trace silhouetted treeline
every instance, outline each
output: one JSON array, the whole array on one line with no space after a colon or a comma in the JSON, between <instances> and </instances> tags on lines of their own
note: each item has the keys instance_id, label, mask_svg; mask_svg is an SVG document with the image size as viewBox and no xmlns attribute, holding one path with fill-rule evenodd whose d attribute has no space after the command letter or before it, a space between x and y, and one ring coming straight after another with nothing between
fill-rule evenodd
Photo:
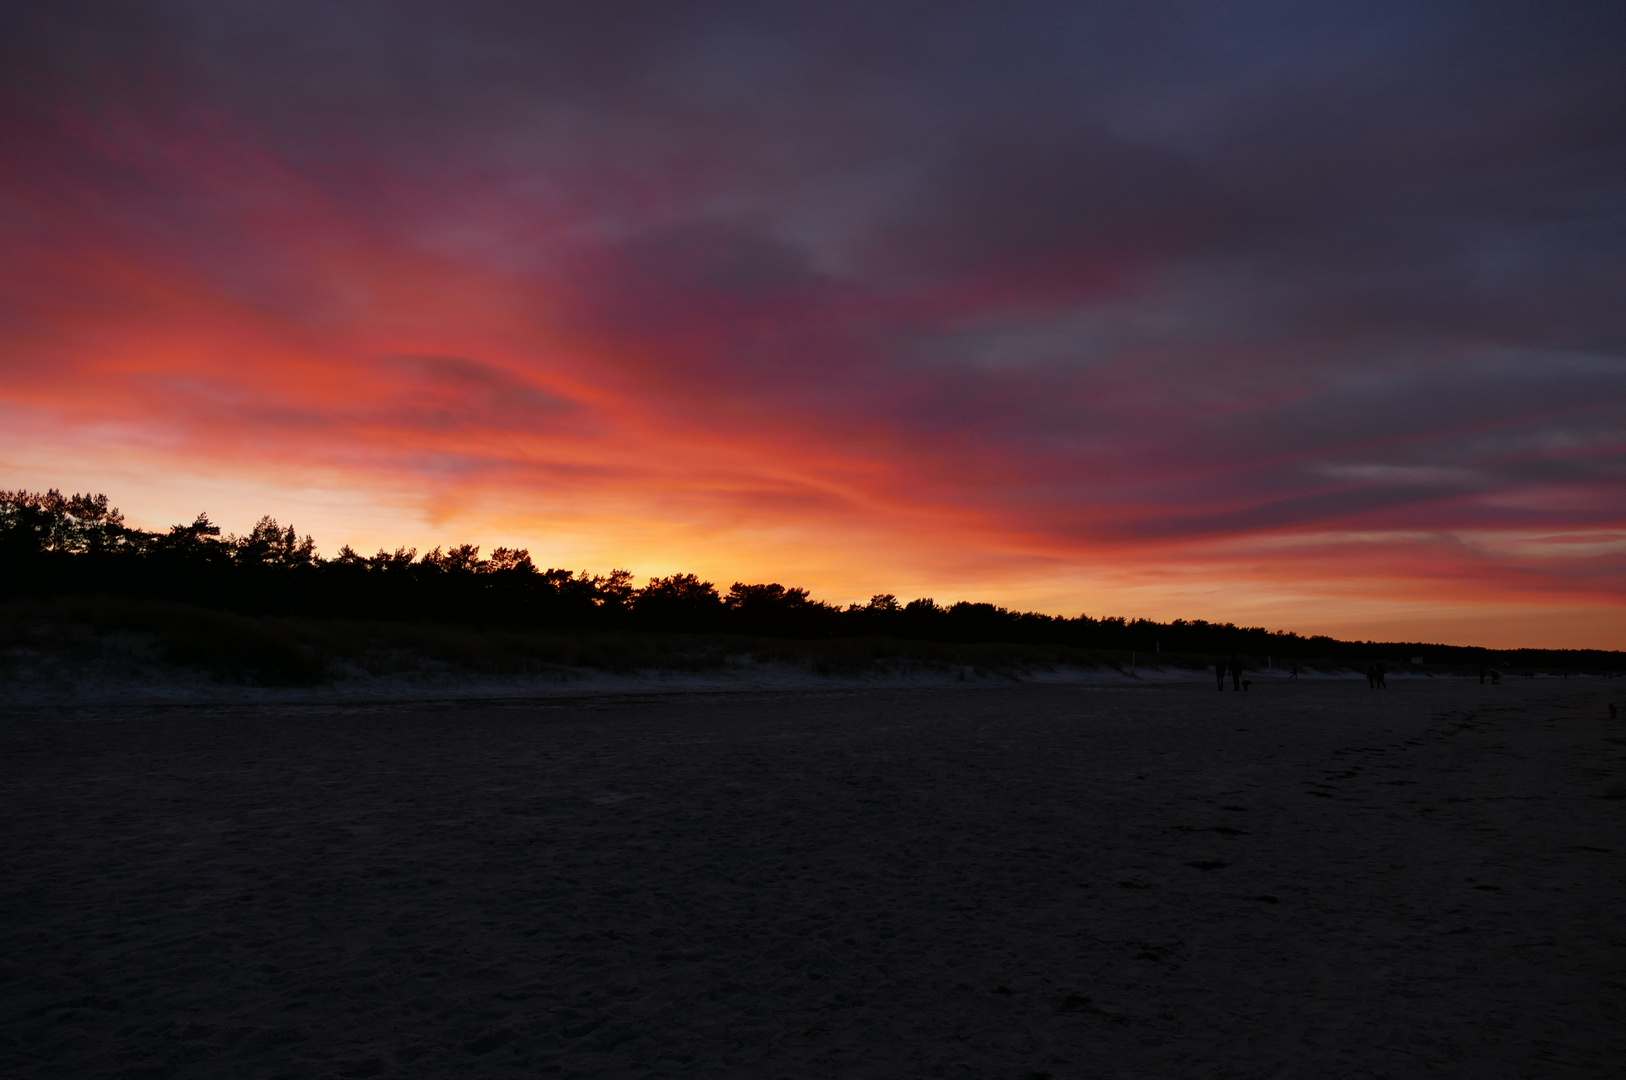
<instances>
[{"instance_id":1,"label":"silhouetted treeline","mask_svg":"<svg viewBox=\"0 0 1626 1080\"><path fill-rule=\"evenodd\" d=\"M482 559L478 546L464 545L423 554L404 548L364 556L346 547L330 560L316 556L313 540L265 516L245 536L225 535L204 515L160 533L130 528L104 495L0 492L0 597L101 593L181 601L248 614L398 620L429 620L497 625L736 633L789 638L878 636L959 643L1006 642L1141 652L1149 662L1158 653L1359 660L1386 659L1401 665L1420 655L1430 664L1626 671L1626 654L1596 650L1494 650L1429 643L1355 642L1198 620L1160 623L1142 619L1062 617L965 602L943 606L926 597L905 603L888 594L845 608L811 599L806 589L735 582L725 592L689 573L651 579L639 588L624 569L601 575L535 566L525 549L498 548Z\"/></svg>"}]
</instances>

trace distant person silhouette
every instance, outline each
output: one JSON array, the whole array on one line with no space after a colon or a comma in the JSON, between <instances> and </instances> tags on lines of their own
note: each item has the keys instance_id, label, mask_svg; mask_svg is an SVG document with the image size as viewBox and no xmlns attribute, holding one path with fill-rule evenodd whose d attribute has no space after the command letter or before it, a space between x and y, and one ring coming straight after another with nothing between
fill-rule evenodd
<instances>
[{"instance_id":1,"label":"distant person silhouette","mask_svg":"<svg viewBox=\"0 0 1626 1080\"><path fill-rule=\"evenodd\" d=\"M1370 663L1365 673L1368 680L1369 688L1376 689L1376 665Z\"/></svg>"},{"instance_id":2,"label":"distant person silhouette","mask_svg":"<svg viewBox=\"0 0 1626 1080\"><path fill-rule=\"evenodd\" d=\"M1386 689L1386 670L1382 664L1374 664L1374 684L1377 689Z\"/></svg>"},{"instance_id":3,"label":"distant person silhouette","mask_svg":"<svg viewBox=\"0 0 1626 1080\"><path fill-rule=\"evenodd\" d=\"M1220 660L1216 663L1217 689L1223 693L1227 669L1226 661Z\"/></svg>"},{"instance_id":4,"label":"distant person silhouette","mask_svg":"<svg viewBox=\"0 0 1626 1080\"><path fill-rule=\"evenodd\" d=\"M1239 660L1233 659L1229 664L1229 672L1232 682L1234 691L1239 691L1242 689L1241 684L1242 666Z\"/></svg>"}]
</instances>

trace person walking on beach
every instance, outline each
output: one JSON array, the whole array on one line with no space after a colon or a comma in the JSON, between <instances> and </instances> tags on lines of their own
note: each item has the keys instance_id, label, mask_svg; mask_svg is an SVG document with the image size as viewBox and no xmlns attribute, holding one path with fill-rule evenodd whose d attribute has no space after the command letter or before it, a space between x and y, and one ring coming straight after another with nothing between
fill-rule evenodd
<instances>
[{"instance_id":1,"label":"person walking on beach","mask_svg":"<svg viewBox=\"0 0 1626 1080\"><path fill-rule=\"evenodd\" d=\"M1241 686L1242 666L1238 659L1233 658L1229 664L1229 671L1233 686L1234 691L1240 692L1242 688Z\"/></svg>"},{"instance_id":2,"label":"person walking on beach","mask_svg":"<svg viewBox=\"0 0 1626 1080\"><path fill-rule=\"evenodd\" d=\"M1383 665L1379 663L1373 666L1374 687L1378 689L1386 689L1386 670Z\"/></svg>"},{"instance_id":3,"label":"person walking on beach","mask_svg":"<svg viewBox=\"0 0 1626 1080\"><path fill-rule=\"evenodd\" d=\"M1377 685L1376 667L1376 663L1370 663L1366 671L1366 675L1370 689L1376 689Z\"/></svg>"},{"instance_id":4,"label":"person walking on beach","mask_svg":"<svg viewBox=\"0 0 1626 1080\"><path fill-rule=\"evenodd\" d=\"M1219 691L1223 692L1224 688L1227 666L1225 660L1219 660L1216 664L1217 687Z\"/></svg>"}]
</instances>

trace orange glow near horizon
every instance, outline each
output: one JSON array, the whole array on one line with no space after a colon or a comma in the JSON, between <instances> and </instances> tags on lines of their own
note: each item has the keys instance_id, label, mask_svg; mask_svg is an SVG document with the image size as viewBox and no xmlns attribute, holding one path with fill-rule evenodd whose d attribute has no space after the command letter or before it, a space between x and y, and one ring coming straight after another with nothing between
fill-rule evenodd
<instances>
[{"instance_id":1,"label":"orange glow near horizon","mask_svg":"<svg viewBox=\"0 0 1626 1080\"><path fill-rule=\"evenodd\" d=\"M1622 361L1574 346L1541 345L1542 379L1529 375L1536 345L1476 329L1455 334L1336 298L1285 316L1240 291L1221 195L1128 144L1099 138L1090 153L1127 155L1128 164L1075 169L1127 208L1103 222L1083 214L1062 243L1053 206L1031 223L995 179L943 177L898 196L902 166L832 176L839 199L815 191L795 153L768 154L763 133L676 136L617 116L614 138L560 124L557 146L474 155L458 126L399 135L412 152L335 127L301 142L224 104L191 112L135 96L117 104L50 101L5 128L9 163L0 165L7 257L0 269L0 487L105 491L135 524L159 529L204 511L233 532L266 513L314 535L322 551L477 543L527 547L540 565L794 584L841 604L882 592L1060 613L1206 619L1341 636L1514 646L1626 648L1626 508L1620 490ZM870 152L859 127L838 129L822 152L839 163ZM1273 280L1257 287L1280 305L1301 302Z\"/></svg>"}]
</instances>

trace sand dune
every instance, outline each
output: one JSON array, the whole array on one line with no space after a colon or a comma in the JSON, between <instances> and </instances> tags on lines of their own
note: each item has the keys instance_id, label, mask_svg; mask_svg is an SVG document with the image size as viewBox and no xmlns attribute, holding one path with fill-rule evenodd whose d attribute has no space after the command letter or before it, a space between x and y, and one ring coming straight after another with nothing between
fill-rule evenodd
<instances>
[{"instance_id":1,"label":"sand dune","mask_svg":"<svg viewBox=\"0 0 1626 1080\"><path fill-rule=\"evenodd\" d=\"M5 792L0 1046L10 1075L48 1077L576 1076L901 1077L1615 1077L1626 1056L1626 946L1617 912L1626 881L1626 722L1610 724L1603 704L1620 683L1417 681L1378 694L1352 682L1260 683L1246 696L1182 683L1146 687L838 688L495 702L11 708L0 723Z\"/></svg>"}]
</instances>

